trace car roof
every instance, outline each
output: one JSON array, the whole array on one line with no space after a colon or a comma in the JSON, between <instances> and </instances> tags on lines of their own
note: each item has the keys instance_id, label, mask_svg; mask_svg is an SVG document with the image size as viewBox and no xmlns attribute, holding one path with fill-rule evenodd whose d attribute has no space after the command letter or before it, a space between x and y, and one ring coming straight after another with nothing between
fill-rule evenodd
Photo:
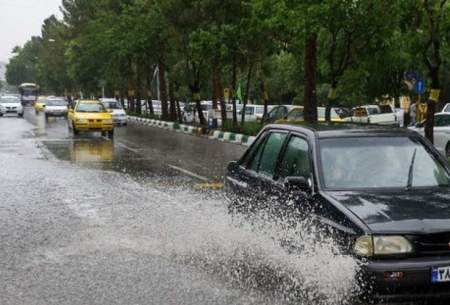
<instances>
[{"instance_id":1,"label":"car roof","mask_svg":"<svg viewBox=\"0 0 450 305\"><path fill-rule=\"evenodd\" d=\"M322 138L345 137L359 137L382 136L396 136L418 135L416 132L406 129L396 127L366 124L344 123L312 123L298 122L300 123L278 124L272 124L267 126L264 130L271 129L287 130L293 132L298 132L309 135L311 137Z\"/></svg>"},{"instance_id":2,"label":"car roof","mask_svg":"<svg viewBox=\"0 0 450 305\"><path fill-rule=\"evenodd\" d=\"M89 104L97 104L101 103L100 101L96 100L79 100L78 103Z\"/></svg>"}]
</instances>

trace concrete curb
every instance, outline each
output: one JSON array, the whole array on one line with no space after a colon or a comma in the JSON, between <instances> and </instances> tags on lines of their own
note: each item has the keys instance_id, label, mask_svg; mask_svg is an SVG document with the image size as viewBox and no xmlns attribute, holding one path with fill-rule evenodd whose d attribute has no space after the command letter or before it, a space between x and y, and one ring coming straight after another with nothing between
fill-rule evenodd
<instances>
[{"instance_id":1,"label":"concrete curb","mask_svg":"<svg viewBox=\"0 0 450 305\"><path fill-rule=\"evenodd\" d=\"M195 135L199 136L202 135L202 129L193 126L177 123L145 118L133 116L128 116L128 121L136 123L142 125L154 127L191 135ZM219 130L215 130L210 132L208 139L222 141L220 142L249 146L253 143L256 137L246 136L246 135L220 131Z\"/></svg>"}]
</instances>

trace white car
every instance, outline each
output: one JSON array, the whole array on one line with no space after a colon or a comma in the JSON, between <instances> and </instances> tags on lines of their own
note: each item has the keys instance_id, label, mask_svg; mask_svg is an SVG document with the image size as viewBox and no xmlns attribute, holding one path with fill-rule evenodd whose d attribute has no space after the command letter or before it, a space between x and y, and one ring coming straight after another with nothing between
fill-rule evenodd
<instances>
[{"instance_id":1,"label":"white car","mask_svg":"<svg viewBox=\"0 0 450 305\"><path fill-rule=\"evenodd\" d=\"M367 105L363 106L352 108L351 116L345 120L349 122L360 123L372 124L385 125L394 125L399 126L400 123L397 115L390 106Z\"/></svg>"},{"instance_id":2,"label":"white car","mask_svg":"<svg viewBox=\"0 0 450 305\"><path fill-rule=\"evenodd\" d=\"M67 117L68 109L68 104L64 98L60 98L52 97L46 99L45 106L44 110L46 119L47 118L52 117Z\"/></svg>"},{"instance_id":3,"label":"white car","mask_svg":"<svg viewBox=\"0 0 450 305\"><path fill-rule=\"evenodd\" d=\"M1 96L0 99L0 116L11 114L14 114L20 116L18 117L23 117L24 113L24 109L19 98L14 96Z\"/></svg>"},{"instance_id":4,"label":"white car","mask_svg":"<svg viewBox=\"0 0 450 305\"><path fill-rule=\"evenodd\" d=\"M117 99L113 99L101 98L103 99L99 99L106 109L112 111L113 123L117 126L126 126L128 122L127 114L126 113L119 101L115 100Z\"/></svg>"},{"instance_id":5,"label":"white car","mask_svg":"<svg viewBox=\"0 0 450 305\"><path fill-rule=\"evenodd\" d=\"M434 139L434 144L437 149L445 156L450 159L450 113L437 113L435 116ZM424 132L425 124L425 120L424 122L418 123L414 126L408 128L417 132L423 136L425 136L425 130Z\"/></svg>"}]
</instances>

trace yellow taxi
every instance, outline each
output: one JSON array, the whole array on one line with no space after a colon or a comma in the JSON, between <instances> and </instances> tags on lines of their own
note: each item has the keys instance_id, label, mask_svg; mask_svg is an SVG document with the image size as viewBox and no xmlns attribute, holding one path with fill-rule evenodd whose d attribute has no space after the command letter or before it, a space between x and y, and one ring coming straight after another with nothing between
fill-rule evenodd
<instances>
[{"instance_id":1,"label":"yellow taxi","mask_svg":"<svg viewBox=\"0 0 450 305\"><path fill-rule=\"evenodd\" d=\"M80 100L68 111L68 122L69 126L73 131L75 135L79 134L81 132L100 132L104 135L108 135L111 139L114 134L114 128L113 124L112 113L106 109L100 101L92 100Z\"/></svg>"},{"instance_id":2,"label":"yellow taxi","mask_svg":"<svg viewBox=\"0 0 450 305\"><path fill-rule=\"evenodd\" d=\"M47 97L45 96L39 96L34 105L34 106L36 113L45 111L44 110L46 105L46 101Z\"/></svg>"}]
</instances>

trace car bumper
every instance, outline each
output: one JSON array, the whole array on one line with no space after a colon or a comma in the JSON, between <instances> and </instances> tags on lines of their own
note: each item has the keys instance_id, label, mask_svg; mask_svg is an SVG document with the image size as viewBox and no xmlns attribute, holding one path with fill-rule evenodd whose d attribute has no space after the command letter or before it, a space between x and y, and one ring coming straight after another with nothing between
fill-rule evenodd
<instances>
[{"instance_id":1,"label":"car bumper","mask_svg":"<svg viewBox=\"0 0 450 305\"><path fill-rule=\"evenodd\" d=\"M3 115L8 115L10 114L15 115L13 114L17 115L22 114L24 113L23 109L21 110L0 110L0 113Z\"/></svg>"},{"instance_id":2,"label":"car bumper","mask_svg":"<svg viewBox=\"0 0 450 305\"><path fill-rule=\"evenodd\" d=\"M44 113L48 116L60 117L67 116L67 112L46 112Z\"/></svg>"},{"instance_id":3,"label":"car bumper","mask_svg":"<svg viewBox=\"0 0 450 305\"><path fill-rule=\"evenodd\" d=\"M114 128L115 127L111 124L94 125L92 124L77 124L73 127L78 131L86 132L97 131L105 132L108 131L112 131Z\"/></svg>"},{"instance_id":4,"label":"car bumper","mask_svg":"<svg viewBox=\"0 0 450 305\"><path fill-rule=\"evenodd\" d=\"M439 267L446 267L450 266L450 257L428 257L424 258L413 258L398 260L394 260L372 261L363 267L363 271L366 284L365 287L370 287L369 291L373 298L380 300L408 300L438 298L450 298L450 282L442 283L432 283L432 268ZM394 273L392 272L402 272L404 276L400 279L393 279L386 275Z\"/></svg>"},{"instance_id":5,"label":"car bumper","mask_svg":"<svg viewBox=\"0 0 450 305\"><path fill-rule=\"evenodd\" d=\"M113 121L114 125L119 126L126 125L128 123L128 119L125 117L123 118L114 118Z\"/></svg>"}]
</instances>

